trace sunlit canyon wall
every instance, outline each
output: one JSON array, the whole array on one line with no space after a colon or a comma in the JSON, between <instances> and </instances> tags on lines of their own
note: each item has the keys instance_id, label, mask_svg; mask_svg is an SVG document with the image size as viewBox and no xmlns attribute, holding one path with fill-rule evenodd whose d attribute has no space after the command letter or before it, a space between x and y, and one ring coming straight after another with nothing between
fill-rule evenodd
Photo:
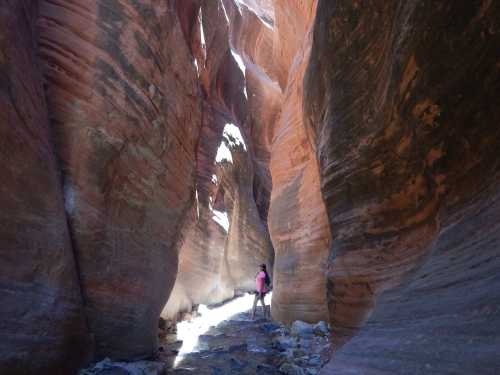
<instances>
[{"instance_id":1,"label":"sunlit canyon wall","mask_svg":"<svg viewBox=\"0 0 500 375\"><path fill-rule=\"evenodd\" d=\"M1 124L0 150L5 172L1 195L0 258L1 331L0 370L1 374L70 373L90 360L106 357L131 360L149 357L155 353L158 316L172 318L196 305L219 302L252 287L259 263L273 264L273 317L283 322L329 320L335 352L324 374L435 373L493 374L500 365L495 351L500 345L499 212L499 41L500 8L494 1L463 1L195 0L17 0L0 4Z\"/></svg>"}]
</instances>

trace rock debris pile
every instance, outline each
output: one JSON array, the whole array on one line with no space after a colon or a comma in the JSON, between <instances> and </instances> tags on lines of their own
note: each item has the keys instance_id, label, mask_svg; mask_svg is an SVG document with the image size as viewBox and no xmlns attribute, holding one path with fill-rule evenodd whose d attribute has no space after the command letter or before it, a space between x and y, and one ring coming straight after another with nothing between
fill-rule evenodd
<instances>
[{"instance_id":1,"label":"rock debris pile","mask_svg":"<svg viewBox=\"0 0 500 375\"><path fill-rule=\"evenodd\" d=\"M193 353L185 356L175 369L169 370L171 374L230 374L271 374L308 375L318 374L321 367L328 359L330 348L329 337L330 333L326 322L320 322L315 325L299 321L294 322L290 328L276 322L268 321L264 319L251 320L249 312L239 314L211 329L204 335L200 336L198 345Z\"/></svg>"},{"instance_id":2,"label":"rock debris pile","mask_svg":"<svg viewBox=\"0 0 500 375\"><path fill-rule=\"evenodd\" d=\"M163 345L154 361L122 362L113 362L107 359L98 363L91 368L81 371L79 375L154 375L175 374L220 375L231 374L250 375L261 374L314 375L319 373L321 367L327 362L330 349L329 337L330 332L326 323L322 321L316 324L310 324L300 321L294 322L291 327L263 319L252 320L249 313L245 311L214 327L198 338L198 343L192 352L186 355L174 366L175 356L182 342L177 341L173 332L161 328Z\"/></svg>"}]
</instances>

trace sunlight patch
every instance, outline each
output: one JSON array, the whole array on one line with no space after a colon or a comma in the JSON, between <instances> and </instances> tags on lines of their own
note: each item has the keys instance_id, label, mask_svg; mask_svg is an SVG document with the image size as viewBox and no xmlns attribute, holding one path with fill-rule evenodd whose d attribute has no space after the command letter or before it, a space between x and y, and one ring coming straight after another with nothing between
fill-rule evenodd
<instances>
[{"instance_id":1,"label":"sunlight patch","mask_svg":"<svg viewBox=\"0 0 500 375\"><path fill-rule=\"evenodd\" d=\"M259 11L253 6L252 6L251 2L242 0L235 0L235 3L237 6L239 13L242 14L241 6L243 5L244 6L251 12L261 21L264 26L272 30L274 25L264 18L263 17ZM255 4L253 4L257 6L259 5Z\"/></svg>"},{"instance_id":2,"label":"sunlight patch","mask_svg":"<svg viewBox=\"0 0 500 375\"><path fill-rule=\"evenodd\" d=\"M240 130L237 126L231 123L226 123L223 132L223 139L221 143L218 148L215 160L216 164L225 161L233 164L231 149L240 146L247 152L247 147ZM212 181L215 183L212 175Z\"/></svg>"},{"instance_id":3,"label":"sunlight patch","mask_svg":"<svg viewBox=\"0 0 500 375\"><path fill-rule=\"evenodd\" d=\"M227 161L231 163L233 163L233 161L230 149L227 146L223 140L220 145L217 151L215 162L219 163L223 161Z\"/></svg>"},{"instance_id":4,"label":"sunlight patch","mask_svg":"<svg viewBox=\"0 0 500 375\"><path fill-rule=\"evenodd\" d=\"M216 326L222 322L240 313L252 310L254 298L253 294L246 293L246 294L218 307L213 308L209 308L205 305L199 305L198 310L199 316L189 321L184 321L177 323L177 339L182 341L182 345L176 358L174 364L174 368L181 362L184 356L192 352L197 351L197 347L199 336L205 334L212 326ZM270 305L272 297L272 292L266 295L265 300L266 305Z\"/></svg>"},{"instance_id":5,"label":"sunlight patch","mask_svg":"<svg viewBox=\"0 0 500 375\"><path fill-rule=\"evenodd\" d=\"M239 0L236 0L234 3L236 6L239 14L242 15L241 5Z\"/></svg>"},{"instance_id":6,"label":"sunlight patch","mask_svg":"<svg viewBox=\"0 0 500 375\"><path fill-rule=\"evenodd\" d=\"M227 22L229 25L229 19L226 9L224 5L223 0L220 0L220 4L222 5L223 11Z\"/></svg>"},{"instance_id":7,"label":"sunlight patch","mask_svg":"<svg viewBox=\"0 0 500 375\"><path fill-rule=\"evenodd\" d=\"M243 137L239 128L238 127L231 123L226 123L226 124L223 131L223 136L226 140L230 148L231 147L242 146L245 151L247 150Z\"/></svg>"},{"instance_id":8,"label":"sunlight patch","mask_svg":"<svg viewBox=\"0 0 500 375\"><path fill-rule=\"evenodd\" d=\"M200 6L198 17L198 19L200 27L200 35L201 45L204 57L204 62L203 66L205 67L206 59L207 58L206 53L206 43L204 30L203 25L203 19L202 10Z\"/></svg>"},{"instance_id":9,"label":"sunlight patch","mask_svg":"<svg viewBox=\"0 0 500 375\"><path fill-rule=\"evenodd\" d=\"M199 78L199 68L196 57L193 61L194 65L196 69L197 75Z\"/></svg>"},{"instance_id":10,"label":"sunlight patch","mask_svg":"<svg viewBox=\"0 0 500 375\"><path fill-rule=\"evenodd\" d=\"M195 193L196 204L197 218L199 219L200 216L199 205L198 191L196 188Z\"/></svg>"},{"instance_id":11,"label":"sunlight patch","mask_svg":"<svg viewBox=\"0 0 500 375\"><path fill-rule=\"evenodd\" d=\"M231 48L230 50L238 65L238 66L242 72L244 77L244 86L243 91L246 98L248 99L247 91L246 86L246 67L243 60L239 54L237 53Z\"/></svg>"},{"instance_id":12,"label":"sunlight patch","mask_svg":"<svg viewBox=\"0 0 500 375\"><path fill-rule=\"evenodd\" d=\"M242 58L241 57L241 56L232 49L231 48L231 52L237 63L244 76L246 77L246 68Z\"/></svg>"},{"instance_id":13,"label":"sunlight patch","mask_svg":"<svg viewBox=\"0 0 500 375\"><path fill-rule=\"evenodd\" d=\"M224 212L216 210L212 210L213 214L213 215L212 219L216 222L227 232L228 232L229 228L229 222L228 217L226 212Z\"/></svg>"},{"instance_id":14,"label":"sunlight patch","mask_svg":"<svg viewBox=\"0 0 500 375\"><path fill-rule=\"evenodd\" d=\"M199 14L200 32L201 44L204 49L206 46L205 36L204 32L203 23L202 9L200 7Z\"/></svg>"}]
</instances>

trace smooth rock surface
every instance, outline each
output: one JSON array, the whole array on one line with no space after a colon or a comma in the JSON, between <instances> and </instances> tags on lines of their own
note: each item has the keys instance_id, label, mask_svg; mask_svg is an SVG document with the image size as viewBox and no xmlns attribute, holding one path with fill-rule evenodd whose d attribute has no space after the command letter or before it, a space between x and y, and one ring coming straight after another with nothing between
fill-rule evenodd
<instances>
[{"instance_id":1,"label":"smooth rock surface","mask_svg":"<svg viewBox=\"0 0 500 375\"><path fill-rule=\"evenodd\" d=\"M201 123L202 104L197 75L189 46L185 41L179 15L173 2L111 0L45 1L40 2L39 34L40 55L44 62L48 106L63 177L64 195L74 248L77 255L86 311L91 332L95 336L97 360L106 357L131 360L151 356L157 348L156 331L158 317L176 278L179 241L186 213L194 202L195 172L195 154Z\"/></svg>"},{"instance_id":2,"label":"smooth rock surface","mask_svg":"<svg viewBox=\"0 0 500 375\"><path fill-rule=\"evenodd\" d=\"M178 276L170 297L162 313L164 317L175 318L179 311L190 311L194 305L217 303L233 297L237 291L254 289L254 278L260 263L267 263L272 274L273 251L263 212L267 212L266 199L261 205L256 197L256 186L262 183L263 166L256 160L257 151L247 121L248 117L246 75L241 69L241 56L232 48L231 39L234 32L230 20L237 16L241 17L235 5L230 2L220 3L216 6L211 2L199 2L192 11L198 16L191 30L191 48L195 57L204 100L202 129L196 155L196 201L190 213L189 224L184 232L184 241L180 252ZM265 197L269 193L264 186L262 193Z\"/></svg>"},{"instance_id":3,"label":"smooth rock surface","mask_svg":"<svg viewBox=\"0 0 500 375\"><path fill-rule=\"evenodd\" d=\"M292 1L277 1L275 9L276 19L276 37L280 43L275 47L280 53L277 61L281 85L284 89L280 118L274 129L271 151L270 168L273 186L269 212L269 229L275 251L274 286L272 313L274 318L289 323L298 319L311 322L327 319L326 288L326 269L330 238L330 231L325 208L320 191L320 179L314 146L310 141L304 122L303 105L303 77L307 67L311 44L311 28L314 23L316 2Z\"/></svg>"},{"instance_id":4,"label":"smooth rock surface","mask_svg":"<svg viewBox=\"0 0 500 375\"><path fill-rule=\"evenodd\" d=\"M38 13L36 2L17 0L3 2L0 8L0 159L2 166L0 192L0 373L5 375L36 374L60 374L73 373L92 350L84 317L73 252L64 210L58 165L49 124L39 60L37 54L35 24Z\"/></svg>"},{"instance_id":5,"label":"smooth rock surface","mask_svg":"<svg viewBox=\"0 0 500 375\"><path fill-rule=\"evenodd\" d=\"M273 271L273 317L285 323L328 321L309 334L289 339L287 329L249 324L249 338L203 337L211 363L233 372L273 373L285 362L314 374L325 360L327 327L336 351L324 374L434 373L495 374L498 368L500 286L499 271L500 216L499 40L500 6L491 0L464 1L194 0L64 0L4 1L0 6L0 107L0 156L4 165L0 212L1 319L0 370L1 374L71 373L87 359L137 360L157 354L158 315L176 319L200 303L209 304L230 298L241 289L253 289L257 265L265 261ZM242 136L224 134L229 124ZM207 374L224 371L204 364ZM164 353L171 362L176 348ZM248 351L256 363L247 364Z\"/></svg>"},{"instance_id":6,"label":"smooth rock surface","mask_svg":"<svg viewBox=\"0 0 500 375\"><path fill-rule=\"evenodd\" d=\"M499 258L500 137L498 96L500 80L498 64L500 7L491 1L457 2L412 1L404 2L371 1L367 5L349 1L319 1L310 63L305 85L305 116L313 133L320 165L321 187L332 232L332 243L329 266L328 301L334 341L339 344L358 329L356 336L337 352L324 374L374 374L397 373L428 374L459 373L494 374L500 367L500 357L493 354L498 350L500 297Z\"/></svg>"}]
</instances>

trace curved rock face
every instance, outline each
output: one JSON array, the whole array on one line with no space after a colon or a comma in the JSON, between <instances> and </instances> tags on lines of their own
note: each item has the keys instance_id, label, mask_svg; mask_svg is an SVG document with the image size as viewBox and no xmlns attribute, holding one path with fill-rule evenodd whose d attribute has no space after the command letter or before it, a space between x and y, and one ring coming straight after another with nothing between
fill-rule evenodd
<instances>
[{"instance_id":1,"label":"curved rock face","mask_svg":"<svg viewBox=\"0 0 500 375\"><path fill-rule=\"evenodd\" d=\"M80 273L90 331L95 338L97 358L107 357L129 359L151 356L156 350L157 319L175 280L177 268L177 244L183 220L194 198L195 152L201 121L201 101L196 72L189 46L185 41L179 17L173 2L103 0L104 1L41 1L41 15L39 20L40 52L45 63L48 104L64 178L64 196Z\"/></svg>"},{"instance_id":2,"label":"curved rock face","mask_svg":"<svg viewBox=\"0 0 500 375\"><path fill-rule=\"evenodd\" d=\"M269 168L272 139L281 108L282 96L282 90L278 82L276 74L276 64L273 56L275 51L274 30L274 7L270 8L269 1L244 1L237 3L226 1L226 7L230 21L230 45L238 53L245 65L245 74L246 90L248 94L247 103L247 109L248 117L246 123L247 134L252 147L254 167L254 195L262 222L267 222L272 186L272 180Z\"/></svg>"},{"instance_id":3,"label":"curved rock face","mask_svg":"<svg viewBox=\"0 0 500 375\"><path fill-rule=\"evenodd\" d=\"M197 151L196 204L191 213L192 221L186 232L180 255L178 276L170 298L162 313L163 317L174 318L179 311L190 311L193 305L215 303L234 296L235 291L254 289L254 276L260 263L273 264L273 252L266 225L256 204L254 188L255 162L255 150L252 139L247 136L247 111L246 70L242 63L241 57L231 46L229 36L231 32L229 19L235 17L235 4L219 2L216 7L212 1L205 1L193 10L197 15L197 20L191 29L190 40L204 94L203 125Z\"/></svg>"},{"instance_id":4,"label":"curved rock face","mask_svg":"<svg viewBox=\"0 0 500 375\"><path fill-rule=\"evenodd\" d=\"M73 373L82 362L90 346L82 306L81 297L64 208L57 165L50 131L39 63L36 54L35 23L38 9L33 1L7 1L0 9L0 158L2 162L2 180L0 198L0 337L0 374L12 374Z\"/></svg>"},{"instance_id":5,"label":"curved rock face","mask_svg":"<svg viewBox=\"0 0 500 375\"><path fill-rule=\"evenodd\" d=\"M328 296L330 319L334 329L334 340L340 340L367 322L352 340L338 351L325 374L437 373L495 373L500 364L499 357L493 354L498 346L500 296L499 289L499 200L500 196L499 117L498 96L500 80L498 65L500 38L498 31L500 7L489 0L471 3L401 2L372 1L364 5L349 1L319 1L311 60L305 86L306 120L314 133L320 167L321 189L327 209L332 235Z\"/></svg>"},{"instance_id":6,"label":"curved rock face","mask_svg":"<svg viewBox=\"0 0 500 375\"><path fill-rule=\"evenodd\" d=\"M234 0L67 0L5 1L0 7L0 155L4 165L0 220L0 333L0 370L1 374L70 373L91 357L133 360L155 354L158 315L173 317L197 304L219 302L253 286L258 263L274 264L272 316L284 322L330 320L336 351L324 374L437 373L494 374L500 366L496 351L500 344L500 202L500 138L498 96L500 89L500 5L490 0L467 2L422 1Z\"/></svg>"},{"instance_id":7,"label":"curved rock face","mask_svg":"<svg viewBox=\"0 0 500 375\"><path fill-rule=\"evenodd\" d=\"M276 254L275 259L275 273L272 312L274 318L289 323L295 320L315 322L327 319L326 290L326 262L329 248L330 234L325 208L321 197L319 176L314 147L310 141L303 120L303 78L310 54L311 36L309 29L313 24L316 4L307 7L300 1L278 3L275 10L277 19L276 25L280 43L276 48L280 51L281 64L289 68L278 124L275 128L271 150L270 168L273 185L269 215L269 228ZM295 50L287 41L290 36L290 28L297 22L295 34L300 41L294 40Z\"/></svg>"},{"instance_id":8,"label":"curved rock face","mask_svg":"<svg viewBox=\"0 0 500 375\"><path fill-rule=\"evenodd\" d=\"M235 290L255 290L255 276L261 263L266 263L272 270L273 258L273 251L267 228L261 220L253 194L253 163L245 149L241 145L234 148L232 152L233 163L224 162L221 166L222 172L222 186L224 190L224 204L228 210L230 221L229 231L225 248L224 259L229 280Z\"/></svg>"}]
</instances>

